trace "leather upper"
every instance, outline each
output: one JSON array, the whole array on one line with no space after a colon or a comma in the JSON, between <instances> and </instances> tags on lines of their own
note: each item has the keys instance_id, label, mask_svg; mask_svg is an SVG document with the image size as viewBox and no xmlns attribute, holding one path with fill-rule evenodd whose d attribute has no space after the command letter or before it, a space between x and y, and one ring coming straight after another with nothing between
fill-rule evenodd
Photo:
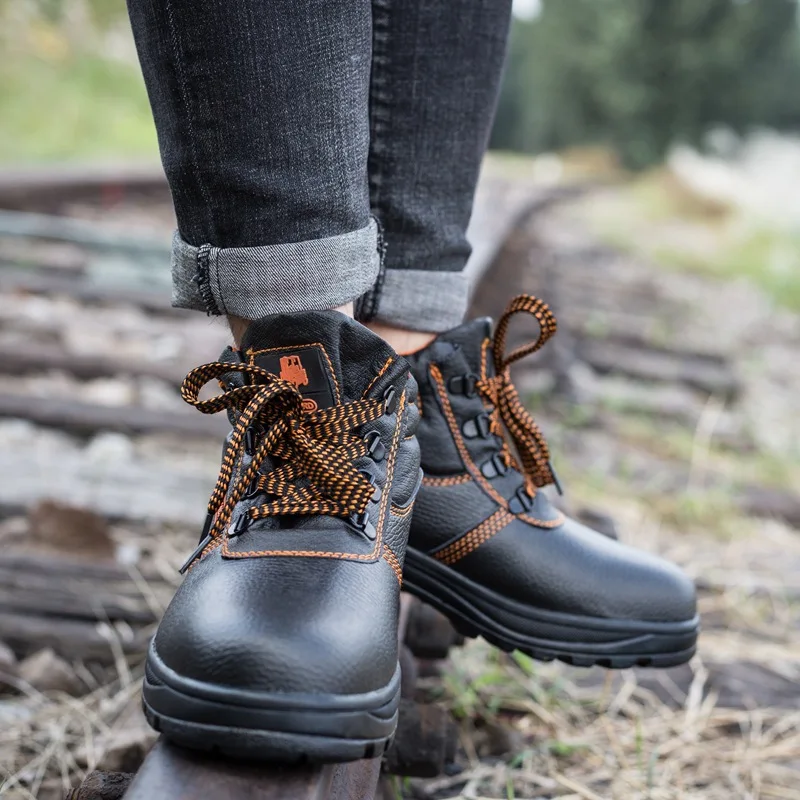
<instances>
[{"instance_id":1,"label":"leather upper","mask_svg":"<svg viewBox=\"0 0 800 800\"><path fill-rule=\"evenodd\" d=\"M431 555L472 580L511 599L543 609L593 617L667 622L692 619L696 612L695 588L687 576L670 563L612 540L564 516L552 505L541 488L533 492L518 467L508 467L498 458L504 441L485 422L489 409L471 377L493 376L491 320L477 319L440 336L428 347L408 359L419 386L421 415L418 432L425 478L417 500L410 535L410 546Z\"/></svg>"},{"instance_id":2,"label":"leather upper","mask_svg":"<svg viewBox=\"0 0 800 800\"><path fill-rule=\"evenodd\" d=\"M182 678L254 691L279 692L363 693L379 689L390 681L397 667L397 626L400 580L413 501L420 483L419 448L413 434L417 426L416 385L406 362L366 328L337 312L310 312L265 318L252 324L240 351L223 354L224 361L253 360L259 350L279 349L285 371L301 382L305 345L320 346L333 389L320 385L322 372L307 370L310 393L315 402L337 405L364 397L386 398L391 386L394 393L380 418L361 427L356 433L372 442L371 452L353 462L374 484L377 489L367 509L368 523L362 526L344 518L319 514L276 516L242 522L243 532L231 535L250 508L264 502L263 495L243 500L235 508L230 527L193 564L163 618L153 644L160 660ZM250 456L245 451L234 469L239 475L248 467ZM260 470L266 474L281 463L272 458ZM230 374L230 385L235 386L242 376Z\"/></svg>"}]
</instances>

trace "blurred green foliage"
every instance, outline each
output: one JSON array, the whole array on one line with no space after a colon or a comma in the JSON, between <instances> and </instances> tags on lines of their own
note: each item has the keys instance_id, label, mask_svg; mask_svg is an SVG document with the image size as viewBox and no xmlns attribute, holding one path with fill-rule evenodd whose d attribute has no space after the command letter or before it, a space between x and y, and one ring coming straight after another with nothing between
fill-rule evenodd
<instances>
[{"instance_id":1,"label":"blurred green foliage","mask_svg":"<svg viewBox=\"0 0 800 800\"><path fill-rule=\"evenodd\" d=\"M108 30L127 14L124 0L0 0L0 14L13 6L23 7L23 12L29 17L38 16L54 24L61 24L71 14L78 10L80 14L101 30Z\"/></svg>"},{"instance_id":2,"label":"blurred green foliage","mask_svg":"<svg viewBox=\"0 0 800 800\"><path fill-rule=\"evenodd\" d=\"M8 163L66 160L89 161L120 158L127 159L156 158L157 150L155 132L146 95L137 66L85 54L69 54L54 60L28 56L0 63L0 161Z\"/></svg>"},{"instance_id":3,"label":"blurred green foliage","mask_svg":"<svg viewBox=\"0 0 800 800\"><path fill-rule=\"evenodd\" d=\"M124 0L0 0L0 163L29 163L50 160L154 159L157 155L156 137L145 89L132 43Z\"/></svg>"},{"instance_id":4,"label":"blurred green foliage","mask_svg":"<svg viewBox=\"0 0 800 800\"><path fill-rule=\"evenodd\" d=\"M761 124L781 130L800 129L800 36L797 21L798 0L541 0L541 13L533 21L516 20L512 34L509 61L491 147L533 153L587 144L609 145L629 167L640 168L660 161L669 146L677 142L699 143L711 126L722 124L741 132ZM124 0L0 0L0 161L79 158L118 154L155 157L156 143L144 89L130 39Z\"/></svg>"},{"instance_id":5,"label":"blurred green foliage","mask_svg":"<svg viewBox=\"0 0 800 800\"><path fill-rule=\"evenodd\" d=\"M492 142L494 148L536 153L589 143L611 145L628 167L638 168L660 161L670 145L678 141L697 145L710 127L723 124L741 132L760 124L779 129L800 128L800 41L797 0L542 0L540 15L531 21L516 20L512 34L509 61Z\"/></svg>"}]
</instances>

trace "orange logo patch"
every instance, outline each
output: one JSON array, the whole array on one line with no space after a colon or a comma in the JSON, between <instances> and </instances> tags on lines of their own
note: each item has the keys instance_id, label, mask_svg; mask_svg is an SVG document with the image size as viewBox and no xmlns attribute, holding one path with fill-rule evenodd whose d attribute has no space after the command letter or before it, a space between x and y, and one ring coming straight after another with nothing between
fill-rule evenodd
<instances>
[{"instance_id":1,"label":"orange logo patch","mask_svg":"<svg viewBox=\"0 0 800 800\"><path fill-rule=\"evenodd\" d=\"M312 412L318 410L318 404L314 399L306 397L302 401L302 409L306 412Z\"/></svg>"},{"instance_id":2,"label":"orange logo patch","mask_svg":"<svg viewBox=\"0 0 800 800\"><path fill-rule=\"evenodd\" d=\"M280 378L294 384L298 387L309 385L309 379L306 371L303 366L299 354L280 357ZM313 401L311 401L316 409L317 404Z\"/></svg>"}]
</instances>

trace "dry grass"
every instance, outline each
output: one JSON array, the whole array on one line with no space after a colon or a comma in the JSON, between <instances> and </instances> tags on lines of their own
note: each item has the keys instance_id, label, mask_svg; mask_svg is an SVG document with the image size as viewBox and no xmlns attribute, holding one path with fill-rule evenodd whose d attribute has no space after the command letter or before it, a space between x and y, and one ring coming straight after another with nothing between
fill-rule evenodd
<instances>
[{"instance_id":1,"label":"dry grass","mask_svg":"<svg viewBox=\"0 0 800 800\"><path fill-rule=\"evenodd\" d=\"M791 688L800 680L800 607L786 592L797 585L778 566L779 560L792 565L800 554L798 535L777 523L750 521L753 535L726 542L708 538L676 536L674 531L646 527L646 515L629 500L626 520L638 519L640 544L666 550L683 562L691 554L692 572L701 582L701 611L706 629L690 670L605 672L580 670L560 664L539 664L521 656L508 657L477 641L454 654L444 682L445 694L460 718L468 766L460 775L415 786L405 797L453 797L487 799L568 797L589 800L742 800L800 798L800 702ZM513 732L502 737L499 745L485 734L500 725ZM771 693L771 680L779 681L784 693ZM771 702L792 708L770 707Z\"/></svg>"},{"instance_id":2,"label":"dry grass","mask_svg":"<svg viewBox=\"0 0 800 800\"><path fill-rule=\"evenodd\" d=\"M508 656L477 640L455 650L441 678L429 679L422 687L451 706L461 726L461 773L428 781L397 781L397 797L485 800L568 798L575 800L711 800L800 799L800 710L767 706L756 684L741 686L741 709L720 704L720 677L730 665L742 662L759 665L793 681L800 677L800 609L786 578L800 554L800 536L776 522L750 522L751 535L728 540L676 532L660 524L658 515L635 500L610 498L624 532L636 530L637 543L688 564L702 584L701 609L706 625L699 654L685 674L641 670L616 673L537 663L519 654ZM104 759L108 743L127 722L130 709L138 704L141 658L126 659L118 656L105 681L84 697L43 696L21 685L21 698L0 704L0 768L4 777L0 796L17 800L55 800ZM156 546L166 569L178 559L186 538L177 534L157 539L143 534L137 543L147 554ZM721 686L729 700L733 688Z\"/></svg>"},{"instance_id":3,"label":"dry grass","mask_svg":"<svg viewBox=\"0 0 800 800\"><path fill-rule=\"evenodd\" d=\"M140 691L141 669L125 664L118 667L122 677L110 681L80 699L64 694L44 696L30 691L24 700L15 705L16 720L4 719L0 739L0 768L3 780L0 790L0 796L16 800L48 800L61 797L95 767L104 750L104 743L112 734L124 711L137 702Z\"/></svg>"},{"instance_id":4,"label":"dry grass","mask_svg":"<svg viewBox=\"0 0 800 800\"><path fill-rule=\"evenodd\" d=\"M666 704L653 691L638 684L636 674L625 673L615 681L610 674L602 686L581 687L573 672L559 666L542 666L529 670L510 659L494 666L495 681L486 687L486 665L493 657L482 644L475 644L454 657L454 669L475 687L474 710L478 712L478 732L487 719L507 725L519 735L520 750L512 757L488 762L468 747L469 766L461 775L427 784L415 797L504 798L564 797L669 800L729 800L733 798L799 798L797 762L800 757L800 713L766 708L746 710L719 708L715 693L706 691L707 672L700 657L692 663L692 681L687 696L665 681L665 690L673 689L679 707ZM461 724L466 742L476 738L474 716ZM449 786L459 789L455 795L434 793Z\"/></svg>"}]
</instances>

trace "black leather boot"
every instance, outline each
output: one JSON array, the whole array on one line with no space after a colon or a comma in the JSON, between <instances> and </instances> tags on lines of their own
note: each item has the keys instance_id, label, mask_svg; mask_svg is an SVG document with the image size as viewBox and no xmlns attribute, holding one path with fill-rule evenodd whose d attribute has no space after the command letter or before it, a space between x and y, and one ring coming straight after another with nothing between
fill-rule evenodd
<instances>
[{"instance_id":1,"label":"black leather boot","mask_svg":"<svg viewBox=\"0 0 800 800\"><path fill-rule=\"evenodd\" d=\"M420 483L419 450L414 434L417 426L416 386L406 364L385 342L348 317L333 311L271 316L252 323L239 351L226 350L221 361L193 369L182 385L183 398L206 414L227 410L233 423L200 545L185 566L186 577L167 610L149 649L144 686L144 707L150 723L166 737L188 747L220 751L233 757L298 761L343 761L381 755L395 730L400 690L397 638L400 582L412 505ZM197 399L202 386L219 378L224 392L209 400Z\"/></svg>"},{"instance_id":2,"label":"black leather boot","mask_svg":"<svg viewBox=\"0 0 800 800\"><path fill-rule=\"evenodd\" d=\"M539 660L559 659L579 666L600 665L622 669L637 664L663 667L683 663L694 654L698 627L694 585L681 571L669 563L612 540L572 520L554 508L540 488L557 482L544 438L520 402L509 376L509 364L536 350L555 332L555 318L544 303L529 296L516 297L500 320L493 338L490 319L477 319L439 336L430 346L408 359L420 390L421 418L418 432L425 478L415 508L404 574L404 587L449 616L464 635L481 636L504 650L518 649ZM539 340L504 355L508 321L519 311L535 315L541 329Z\"/></svg>"}]
</instances>

